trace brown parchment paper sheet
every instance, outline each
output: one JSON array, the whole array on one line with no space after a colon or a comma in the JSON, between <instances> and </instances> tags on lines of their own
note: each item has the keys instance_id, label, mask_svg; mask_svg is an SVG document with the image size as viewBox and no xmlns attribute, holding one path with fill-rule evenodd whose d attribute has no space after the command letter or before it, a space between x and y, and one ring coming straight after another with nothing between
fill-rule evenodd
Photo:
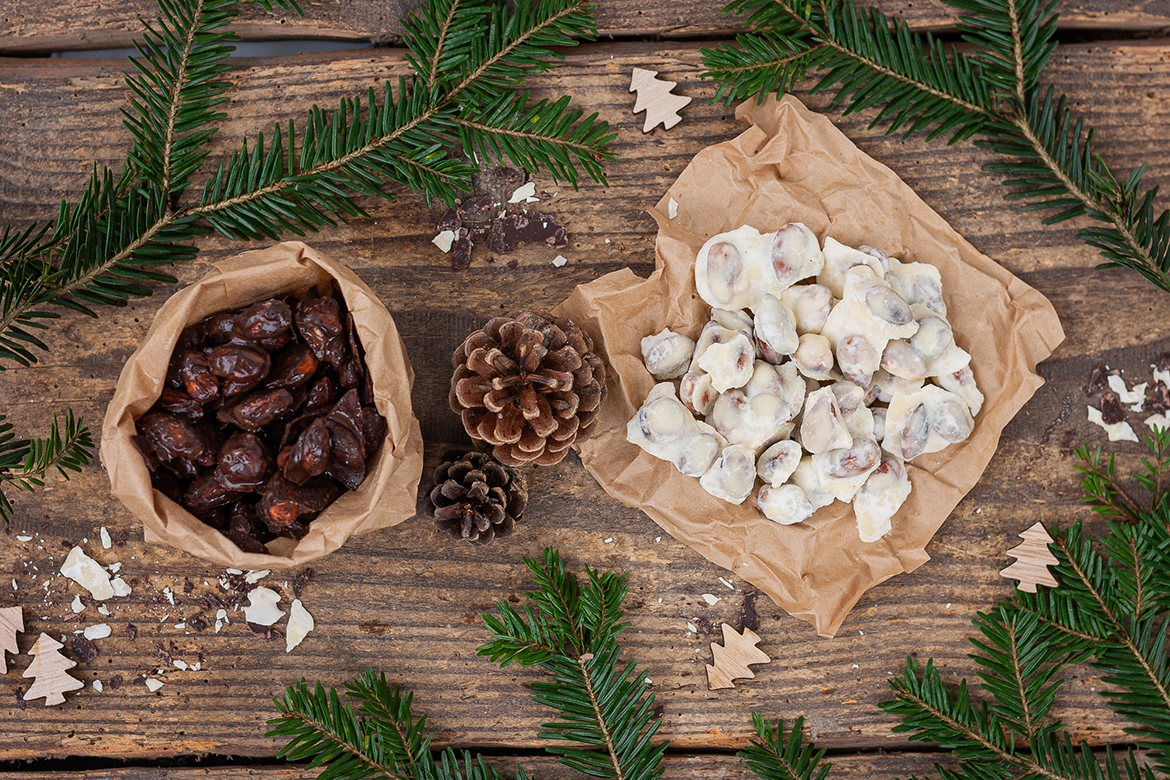
<instances>
[{"instance_id":1,"label":"brown parchment paper sheet","mask_svg":"<svg viewBox=\"0 0 1170 780\"><path fill-rule=\"evenodd\" d=\"M657 218L656 271L645 281L624 268L578 288L556 311L582 325L610 366L608 391L595 436L578 448L583 463L610 495L627 505L642 509L672 536L761 589L790 614L812 623L821 636L832 636L865 590L899 573L911 571L930 559L923 549L962 497L975 485L995 451L1002 430L1042 383L1034 370L1064 338L1053 306L1039 293L970 245L888 168L863 153L823 116L812 113L791 96L739 106L736 116L753 126L734 140L706 148L695 157L651 213ZM770 232L793 220L805 223L823 240L827 234L848 245L874 245L905 261L929 262L940 269L950 319L959 344L972 354L971 368L986 399L969 440L907 464L913 492L893 521L893 532L874 544L860 543L851 506L837 501L800 525L780 526L763 517L753 495L737 507L708 495L697 482L625 440L626 425L656 381L643 367L639 340L666 327L696 339L710 311L696 293L692 268L698 250L710 236L746 224ZM666 218L671 197L679 204L676 219Z\"/></svg>"},{"instance_id":2,"label":"brown parchment paper sheet","mask_svg":"<svg viewBox=\"0 0 1170 780\"><path fill-rule=\"evenodd\" d=\"M167 544L203 558L242 569L281 568L301 565L336 550L352 535L394 525L414 515L423 459L422 431L410 405L414 374L392 317L373 291L349 269L300 242L288 242L223 260L203 279L173 295L159 310L145 338L124 366L102 427L101 458L109 474L113 492L144 525L145 541ZM279 538L267 544L271 555L244 553L231 541L152 488L149 472L129 437L135 433L135 420L145 413L161 393L170 357L181 329L210 315L316 285L327 295L331 278L337 280L354 319L373 383L376 408L385 416L389 430L359 489L344 494L311 523L309 533L300 540Z\"/></svg>"}]
</instances>

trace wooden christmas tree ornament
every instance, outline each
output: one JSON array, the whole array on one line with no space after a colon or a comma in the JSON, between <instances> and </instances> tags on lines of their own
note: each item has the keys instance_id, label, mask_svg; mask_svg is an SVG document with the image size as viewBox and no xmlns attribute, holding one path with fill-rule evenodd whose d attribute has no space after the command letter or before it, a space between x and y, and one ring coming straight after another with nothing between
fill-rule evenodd
<instances>
[{"instance_id":1,"label":"wooden christmas tree ornament","mask_svg":"<svg viewBox=\"0 0 1170 780\"><path fill-rule=\"evenodd\" d=\"M761 638L751 630L745 628L741 635L725 622L722 626L724 644L721 646L715 643L711 643L714 665L706 665L709 689L733 688L733 679L754 678L754 672L749 669L749 664L769 663L771 659L755 646Z\"/></svg>"},{"instance_id":2,"label":"wooden christmas tree ornament","mask_svg":"<svg viewBox=\"0 0 1170 780\"><path fill-rule=\"evenodd\" d=\"M36 677L35 681L23 697L26 701L44 697L46 706L58 705L65 702L64 692L81 688L85 684L67 674L65 670L77 666L75 662L56 652L64 646L46 634L42 633L30 651L33 659L28 668L22 675L26 678Z\"/></svg>"},{"instance_id":3,"label":"wooden christmas tree ornament","mask_svg":"<svg viewBox=\"0 0 1170 780\"><path fill-rule=\"evenodd\" d=\"M1048 546L1053 540L1046 530L1042 523L1038 522L1019 535L1026 542L1007 551L1009 556L1017 559L1015 563L1000 572L1001 576L1018 580L1017 589L1024 591L1036 593L1038 584L1056 588L1059 584L1047 567L1058 563L1057 558L1049 551Z\"/></svg>"},{"instance_id":4,"label":"wooden christmas tree ornament","mask_svg":"<svg viewBox=\"0 0 1170 780\"><path fill-rule=\"evenodd\" d=\"M16 634L24 631L22 609L19 605L14 607L0 609L0 674L7 673L6 656L7 651L15 654L19 653L16 638Z\"/></svg>"},{"instance_id":5,"label":"wooden christmas tree ornament","mask_svg":"<svg viewBox=\"0 0 1170 780\"><path fill-rule=\"evenodd\" d=\"M629 92L638 92L633 112L647 111L642 132L646 133L661 123L666 130L681 122L681 118L677 112L691 102L692 98L671 94L671 91L678 83L656 78L657 72L634 67Z\"/></svg>"}]
</instances>

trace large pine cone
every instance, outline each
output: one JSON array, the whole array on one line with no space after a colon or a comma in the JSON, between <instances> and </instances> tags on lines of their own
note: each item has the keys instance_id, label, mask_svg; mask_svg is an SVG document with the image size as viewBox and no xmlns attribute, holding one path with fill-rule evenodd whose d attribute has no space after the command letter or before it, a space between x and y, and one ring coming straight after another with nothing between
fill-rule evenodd
<instances>
[{"instance_id":1,"label":"large pine cone","mask_svg":"<svg viewBox=\"0 0 1170 780\"><path fill-rule=\"evenodd\" d=\"M504 464L517 466L532 462L547 466L560 462L575 441L585 441L593 434L599 409L605 394L605 366L593 351L591 339L572 321L539 311L522 311L492 319L483 329L471 334L453 354L454 373L449 401L452 409L461 414L465 429L473 439L493 446L493 455Z\"/></svg>"},{"instance_id":2,"label":"large pine cone","mask_svg":"<svg viewBox=\"0 0 1170 780\"><path fill-rule=\"evenodd\" d=\"M435 519L436 527L453 539L485 544L496 538L507 537L513 533L515 522L521 518L527 502L527 487L523 475L516 470L502 465L485 453L449 451L434 474L435 486L427 498L426 504Z\"/></svg>"}]
</instances>

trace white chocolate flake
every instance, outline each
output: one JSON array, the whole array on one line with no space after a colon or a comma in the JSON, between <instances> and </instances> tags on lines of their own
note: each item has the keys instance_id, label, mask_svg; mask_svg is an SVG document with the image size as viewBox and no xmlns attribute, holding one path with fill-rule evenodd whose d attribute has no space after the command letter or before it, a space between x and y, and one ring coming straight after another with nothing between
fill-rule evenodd
<instances>
[{"instance_id":1,"label":"white chocolate flake","mask_svg":"<svg viewBox=\"0 0 1170 780\"><path fill-rule=\"evenodd\" d=\"M61 574L73 580L90 592L93 597L100 601L117 595L111 585L108 572L95 561L84 553L80 547L74 546L70 551L60 569Z\"/></svg>"},{"instance_id":2,"label":"white chocolate flake","mask_svg":"<svg viewBox=\"0 0 1170 780\"><path fill-rule=\"evenodd\" d=\"M1139 440L1129 423L1123 420L1112 424L1106 424L1103 419L1102 413L1096 408L1089 406L1086 411L1089 422L1096 424L1106 432L1110 441L1127 441L1138 442Z\"/></svg>"},{"instance_id":3,"label":"white chocolate flake","mask_svg":"<svg viewBox=\"0 0 1170 780\"><path fill-rule=\"evenodd\" d=\"M444 253L449 253L456 238L456 233L451 230L443 230L434 237L431 242Z\"/></svg>"},{"instance_id":4,"label":"white chocolate flake","mask_svg":"<svg viewBox=\"0 0 1170 780\"><path fill-rule=\"evenodd\" d=\"M291 605L287 624L286 641L286 653L298 646L311 630L315 629L315 622L311 614L304 608L303 604L299 599L295 599Z\"/></svg>"},{"instance_id":5,"label":"white chocolate flake","mask_svg":"<svg viewBox=\"0 0 1170 780\"><path fill-rule=\"evenodd\" d=\"M109 637L112 633L112 628L107 624L103 623L89 626L84 629L83 634L86 640L90 640L101 639Z\"/></svg>"},{"instance_id":6,"label":"white chocolate flake","mask_svg":"<svg viewBox=\"0 0 1170 780\"><path fill-rule=\"evenodd\" d=\"M263 626L270 626L277 622L285 613L277 607L280 597L275 591L264 587L258 587L248 593L249 603L244 609L245 618L247 622Z\"/></svg>"}]
</instances>

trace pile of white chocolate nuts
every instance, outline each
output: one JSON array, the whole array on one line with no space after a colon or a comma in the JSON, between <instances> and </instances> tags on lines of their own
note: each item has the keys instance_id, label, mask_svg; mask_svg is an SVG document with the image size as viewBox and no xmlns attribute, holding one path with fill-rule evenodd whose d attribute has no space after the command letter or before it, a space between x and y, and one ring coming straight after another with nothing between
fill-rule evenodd
<instances>
[{"instance_id":1,"label":"pile of white chocolate nuts","mask_svg":"<svg viewBox=\"0 0 1170 780\"><path fill-rule=\"evenodd\" d=\"M710 238L698 252L694 274L700 297L712 307L711 318L695 340L667 329L640 342L646 367L658 381L628 426L626 439L699 481L711 495L739 505L762 479L756 500L765 516L780 524L798 524L835 500L852 502L861 541L875 542L891 530L891 519L912 490L904 464L923 453L933 453L970 436L983 399L969 367L970 355L955 343L943 297L939 271L928 263L904 263L873 247L850 248L826 236L824 247L804 224L792 223L765 235L748 225Z\"/></svg>"}]
</instances>

